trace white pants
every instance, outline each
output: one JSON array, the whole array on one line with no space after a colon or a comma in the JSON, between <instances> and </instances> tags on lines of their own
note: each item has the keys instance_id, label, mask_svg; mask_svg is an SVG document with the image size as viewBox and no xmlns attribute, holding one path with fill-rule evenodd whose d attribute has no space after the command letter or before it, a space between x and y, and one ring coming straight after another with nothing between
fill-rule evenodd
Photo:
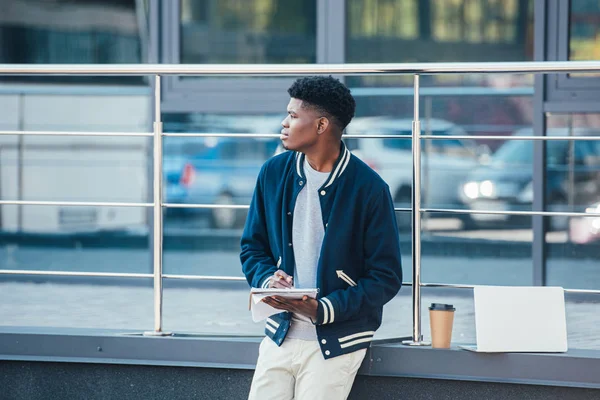
<instances>
[{"instance_id":1,"label":"white pants","mask_svg":"<svg viewBox=\"0 0 600 400\"><path fill-rule=\"evenodd\" d=\"M269 338L265 337L260 345L257 364L248 400L285 400L289 399L304 400L342 400L348 397L357 372L366 354L366 349L343 355L325 360L316 341L307 341L295 339L286 339L280 348Z\"/></svg>"}]
</instances>

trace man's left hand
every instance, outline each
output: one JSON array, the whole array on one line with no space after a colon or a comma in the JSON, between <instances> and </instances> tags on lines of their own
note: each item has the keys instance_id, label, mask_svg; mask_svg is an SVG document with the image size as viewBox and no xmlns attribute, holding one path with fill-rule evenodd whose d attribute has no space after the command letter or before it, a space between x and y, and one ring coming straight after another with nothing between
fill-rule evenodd
<instances>
[{"instance_id":1,"label":"man's left hand","mask_svg":"<svg viewBox=\"0 0 600 400\"><path fill-rule=\"evenodd\" d=\"M291 299L279 296L270 296L264 298L262 301L273 308L303 315L309 318L313 321L316 321L317 317L318 301L305 295L302 299Z\"/></svg>"}]
</instances>

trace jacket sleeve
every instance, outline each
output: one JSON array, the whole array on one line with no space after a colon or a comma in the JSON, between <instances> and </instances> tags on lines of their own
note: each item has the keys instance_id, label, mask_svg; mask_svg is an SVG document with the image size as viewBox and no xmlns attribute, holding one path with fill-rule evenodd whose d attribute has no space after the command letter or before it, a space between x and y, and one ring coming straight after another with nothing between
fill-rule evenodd
<instances>
[{"instance_id":1,"label":"jacket sleeve","mask_svg":"<svg viewBox=\"0 0 600 400\"><path fill-rule=\"evenodd\" d=\"M356 281L356 285L342 290L337 290L319 299L316 325L345 321L365 309L371 309L375 312L381 310L384 304L391 300L399 292L402 282L402 273L399 237L393 202L387 185L369 205L364 235L364 261L366 274Z\"/></svg>"},{"instance_id":2,"label":"jacket sleeve","mask_svg":"<svg viewBox=\"0 0 600 400\"><path fill-rule=\"evenodd\" d=\"M251 287L268 287L270 279L277 269L269 244L266 222L264 198L264 180L266 172L266 165L264 165L259 174L241 240L241 249L240 258L243 272L247 281Z\"/></svg>"}]
</instances>

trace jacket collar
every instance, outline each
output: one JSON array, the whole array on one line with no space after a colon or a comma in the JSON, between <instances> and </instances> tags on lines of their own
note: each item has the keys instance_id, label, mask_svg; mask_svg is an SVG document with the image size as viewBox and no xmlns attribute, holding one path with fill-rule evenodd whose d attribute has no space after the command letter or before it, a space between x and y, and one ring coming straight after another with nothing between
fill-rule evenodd
<instances>
[{"instance_id":1,"label":"jacket collar","mask_svg":"<svg viewBox=\"0 0 600 400\"><path fill-rule=\"evenodd\" d=\"M322 187L324 188L328 187L333 184L335 180L341 176L346 169L350 160L351 154L343 142L341 142L340 149L340 154L333 167L332 171ZM299 177L303 179L305 178L304 167L305 154L296 151L296 172Z\"/></svg>"}]
</instances>

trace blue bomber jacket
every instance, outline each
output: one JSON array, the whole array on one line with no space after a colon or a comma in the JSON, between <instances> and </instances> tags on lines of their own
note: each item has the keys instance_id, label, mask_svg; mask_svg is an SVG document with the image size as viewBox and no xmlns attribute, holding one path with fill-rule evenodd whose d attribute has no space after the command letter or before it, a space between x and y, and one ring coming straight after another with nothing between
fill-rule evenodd
<instances>
[{"instance_id":1,"label":"blue bomber jacket","mask_svg":"<svg viewBox=\"0 0 600 400\"><path fill-rule=\"evenodd\" d=\"M325 359L367 348L381 323L383 306L396 295L401 286L402 274L398 232L393 204L388 185L368 166L355 156L341 143L340 155L325 183L318 189L325 232L317 268L318 310L315 325L321 351ZM294 275L294 252L292 240L292 222L297 196L304 187L306 177L303 168L305 155L299 152L287 151L268 160L260 171L241 241L241 261L244 274L252 287L267 287L271 276L280 268L289 275ZM265 332L277 345L282 345L291 323L291 313L283 312L267 318Z\"/></svg>"}]
</instances>

